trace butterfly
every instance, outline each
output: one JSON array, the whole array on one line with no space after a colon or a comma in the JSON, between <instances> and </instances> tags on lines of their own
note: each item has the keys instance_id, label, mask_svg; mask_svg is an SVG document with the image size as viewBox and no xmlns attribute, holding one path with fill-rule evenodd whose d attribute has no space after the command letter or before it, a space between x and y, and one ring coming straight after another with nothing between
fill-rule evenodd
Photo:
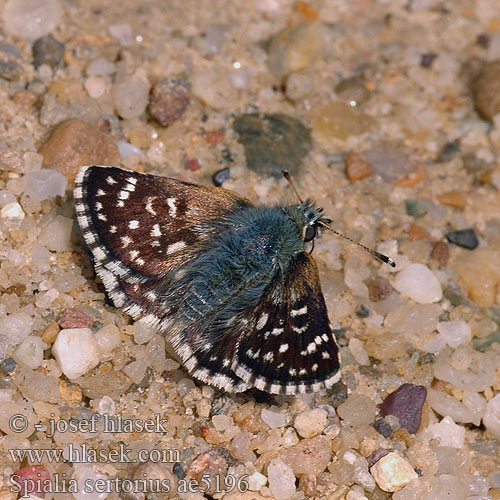
<instances>
[{"instance_id":1,"label":"butterfly","mask_svg":"<svg viewBox=\"0 0 500 500\"><path fill-rule=\"evenodd\" d=\"M77 219L85 242L93 257L96 271L113 303L135 319L159 330L170 342L189 373L195 378L229 392L242 392L252 387L275 394L292 394L313 392L330 387L340 379L339 350L331 327L316 265L307 248L330 221L310 199L289 205L256 206L247 199L228 190L106 166L85 166L80 169L76 178L74 196Z\"/></svg>"}]
</instances>

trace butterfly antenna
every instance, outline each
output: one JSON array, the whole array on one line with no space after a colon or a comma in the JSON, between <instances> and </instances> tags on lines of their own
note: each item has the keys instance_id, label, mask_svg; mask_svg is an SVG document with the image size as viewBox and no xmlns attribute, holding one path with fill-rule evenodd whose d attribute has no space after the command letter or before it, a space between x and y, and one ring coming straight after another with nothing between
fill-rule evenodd
<instances>
[{"instance_id":1,"label":"butterfly antenna","mask_svg":"<svg viewBox=\"0 0 500 500\"><path fill-rule=\"evenodd\" d=\"M300 203L303 203L303 200L298 192L298 191L292 178L289 172L285 170L280 171L288 182L295 193Z\"/></svg>"},{"instance_id":2,"label":"butterfly antenna","mask_svg":"<svg viewBox=\"0 0 500 500\"><path fill-rule=\"evenodd\" d=\"M382 262L390 265L395 268L396 264L393 259L362 244L354 240L333 228L327 223L322 221L318 221L318 224L322 225L325 228L337 235L353 243L362 248L369 253ZM285 170L281 170L283 175L290 185L295 193L300 203L304 203L302 199L289 172Z\"/></svg>"}]
</instances>

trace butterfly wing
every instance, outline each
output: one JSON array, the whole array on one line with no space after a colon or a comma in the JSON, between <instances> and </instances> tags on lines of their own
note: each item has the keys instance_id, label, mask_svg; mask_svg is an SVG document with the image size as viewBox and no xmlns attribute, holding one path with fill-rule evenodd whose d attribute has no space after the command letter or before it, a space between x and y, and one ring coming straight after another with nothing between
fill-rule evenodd
<instances>
[{"instance_id":1,"label":"butterfly wing","mask_svg":"<svg viewBox=\"0 0 500 500\"><path fill-rule=\"evenodd\" d=\"M290 394L314 392L322 388L330 388L340 377L339 350L329 323L328 316L316 265L309 254L301 253L296 257L286 275L274 282L268 289L255 308L244 313L249 318L248 327L240 336L234 350L232 369L245 383L267 392Z\"/></svg>"},{"instance_id":2,"label":"butterfly wing","mask_svg":"<svg viewBox=\"0 0 500 500\"><path fill-rule=\"evenodd\" d=\"M115 305L124 309L135 318L149 316L148 324L158 324L157 317L162 302L156 301L155 292L166 274L189 261L201 252L204 244L212 238L217 227L216 223L210 223L231 212L251 205L249 201L230 191L219 188L207 187L175 179L143 174L115 167L97 166L81 167L76 178L74 196L78 222L84 239L94 258L96 270Z\"/></svg>"}]
</instances>

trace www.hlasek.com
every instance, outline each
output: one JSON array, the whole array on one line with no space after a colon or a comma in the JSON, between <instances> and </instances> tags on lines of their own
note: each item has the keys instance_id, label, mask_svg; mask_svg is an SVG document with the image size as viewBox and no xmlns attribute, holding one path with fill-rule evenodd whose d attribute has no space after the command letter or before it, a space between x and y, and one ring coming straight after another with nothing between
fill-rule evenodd
<instances>
[{"instance_id":1,"label":"www.hlasek.com","mask_svg":"<svg viewBox=\"0 0 500 500\"><path fill-rule=\"evenodd\" d=\"M27 479L15 474L10 478L12 492L20 494L20 498L28 498L32 492L37 495L51 493L96 493L100 494L119 493L170 493L174 487L177 493L209 493L212 495L216 493L228 493L234 490L243 493L248 491L249 485L247 479L249 475L244 475L238 478L230 474L223 476L219 474L212 476L204 473L199 479L191 478L178 479L174 485L167 479L130 479L117 477L112 479L104 476L97 478L86 478L86 471L77 469L71 478L67 479L65 473L61 477L55 473L51 479Z\"/></svg>"}]
</instances>

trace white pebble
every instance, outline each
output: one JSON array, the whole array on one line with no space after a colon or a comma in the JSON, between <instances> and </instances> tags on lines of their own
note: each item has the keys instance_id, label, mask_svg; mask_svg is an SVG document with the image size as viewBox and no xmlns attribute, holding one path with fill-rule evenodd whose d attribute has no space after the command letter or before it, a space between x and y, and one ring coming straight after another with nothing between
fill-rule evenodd
<instances>
[{"instance_id":1,"label":"white pebble","mask_svg":"<svg viewBox=\"0 0 500 500\"><path fill-rule=\"evenodd\" d=\"M118 140L117 143L119 154L123 161L130 156L135 155L145 158L144 154L140 148L126 141L122 140Z\"/></svg>"},{"instance_id":2,"label":"white pebble","mask_svg":"<svg viewBox=\"0 0 500 500\"><path fill-rule=\"evenodd\" d=\"M379 488L387 492L394 492L398 491L411 481L418 478L418 477L410 463L392 451L382 458L372 466L371 471Z\"/></svg>"},{"instance_id":3,"label":"white pebble","mask_svg":"<svg viewBox=\"0 0 500 500\"><path fill-rule=\"evenodd\" d=\"M58 215L41 230L38 242L52 251L56 251L60 252L65 251L71 251L73 247L71 243L71 233L73 224L73 220L69 218Z\"/></svg>"},{"instance_id":4,"label":"white pebble","mask_svg":"<svg viewBox=\"0 0 500 500\"><path fill-rule=\"evenodd\" d=\"M91 76L85 80L84 85L85 89L90 97L94 99L97 99L104 95L108 87L108 83L106 79L99 76Z\"/></svg>"},{"instance_id":5,"label":"white pebble","mask_svg":"<svg viewBox=\"0 0 500 500\"><path fill-rule=\"evenodd\" d=\"M437 328L438 331L448 345L454 349L461 344L469 342L471 339L471 328L465 321L461 320L454 320L452 321L442 322L438 323Z\"/></svg>"},{"instance_id":6,"label":"white pebble","mask_svg":"<svg viewBox=\"0 0 500 500\"><path fill-rule=\"evenodd\" d=\"M9 190L3 189L4 190L0 190L0 207L3 207L8 204L16 202L16 198Z\"/></svg>"},{"instance_id":7,"label":"white pebble","mask_svg":"<svg viewBox=\"0 0 500 500\"><path fill-rule=\"evenodd\" d=\"M142 359L138 359L130 363L124 367L122 371L136 384L140 383L144 377L148 366L146 362Z\"/></svg>"},{"instance_id":8,"label":"white pebble","mask_svg":"<svg viewBox=\"0 0 500 500\"><path fill-rule=\"evenodd\" d=\"M103 58L99 58L92 61L86 69L87 75L92 76L97 76L110 75L116 72L116 69L114 64Z\"/></svg>"},{"instance_id":9,"label":"white pebble","mask_svg":"<svg viewBox=\"0 0 500 500\"><path fill-rule=\"evenodd\" d=\"M25 264L27 259L26 258L21 252L15 249L9 249L8 253L7 254L7 258L11 264L15 267L23 267Z\"/></svg>"},{"instance_id":10,"label":"white pebble","mask_svg":"<svg viewBox=\"0 0 500 500\"><path fill-rule=\"evenodd\" d=\"M294 421L294 426L300 436L304 438L310 438L322 432L326 425L327 418L328 414L327 411L321 408L316 408L311 410L307 410L297 415Z\"/></svg>"},{"instance_id":11,"label":"white pebble","mask_svg":"<svg viewBox=\"0 0 500 500\"><path fill-rule=\"evenodd\" d=\"M118 39L122 46L127 46L131 45L133 40L131 28L129 24L112 24L108 26L108 32L112 37Z\"/></svg>"},{"instance_id":12,"label":"white pebble","mask_svg":"<svg viewBox=\"0 0 500 500\"><path fill-rule=\"evenodd\" d=\"M219 431L224 431L233 425L233 419L227 415L221 414L217 415L212 416L212 422L213 424L215 429Z\"/></svg>"},{"instance_id":13,"label":"white pebble","mask_svg":"<svg viewBox=\"0 0 500 500\"><path fill-rule=\"evenodd\" d=\"M415 263L407 266L402 271L398 273L393 283L393 287L402 294L420 304L427 304L440 301L442 297L442 291L441 286L438 280L431 270L426 265Z\"/></svg>"},{"instance_id":14,"label":"white pebble","mask_svg":"<svg viewBox=\"0 0 500 500\"><path fill-rule=\"evenodd\" d=\"M114 400L108 396L103 396L99 402L98 405L98 412L102 415L107 414L111 416L115 414L116 406Z\"/></svg>"},{"instance_id":15,"label":"white pebble","mask_svg":"<svg viewBox=\"0 0 500 500\"><path fill-rule=\"evenodd\" d=\"M112 352L113 350L121 345L120 333L118 328L114 325L106 325L99 330L95 333L94 337L98 345L99 349L102 354L106 355Z\"/></svg>"},{"instance_id":16,"label":"white pebble","mask_svg":"<svg viewBox=\"0 0 500 500\"><path fill-rule=\"evenodd\" d=\"M465 433L465 429L455 423L451 417L446 416L438 423L429 425L428 428L432 435L440 439L440 446L448 446L456 448L464 448Z\"/></svg>"},{"instance_id":17,"label":"white pebble","mask_svg":"<svg viewBox=\"0 0 500 500\"><path fill-rule=\"evenodd\" d=\"M2 209L0 213L2 218L24 219L25 214L20 204L16 202L12 202L5 205Z\"/></svg>"},{"instance_id":18,"label":"white pebble","mask_svg":"<svg viewBox=\"0 0 500 500\"><path fill-rule=\"evenodd\" d=\"M30 334L33 324L32 318L26 312L16 312L18 313L11 314L0 320L0 332L3 337L5 342L9 345L17 345Z\"/></svg>"},{"instance_id":19,"label":"white pebble","mask_svg":"<svg viewBox=\"0 0 500 500\"><path fill-rule=\"evenodd\" d=\"M59 364L64 374L70 379L76 378L86 373L93 368L99 363L99 346L92 332L89 328L76 328L72 329L64 329L60 331L55 342L52 347L52 352Z\"/></svg>"},{"instance_id":20,"label":"white pebble","mask_svg":"<svg viewBox=\"0 0 500 500\"><path fill-rule=\"evenodd\" d=\"M487 403L487 404L485 413L483 417L483 422L488 432L498 439L500 439L500 394L498 394Z\"/></svg>"},{"instance_id":21,"label":"white pebble","mask_svg":"<svg viewBox=\"0 0 500 500\"><path fill-rule=\"evenodd\" d=\"M295 476L291 467L278 459L272 459L267 469L267 472L269 484L269 488L273 497L277 500L288 500L296 493Z\"/></svg>"},{"instance_id":22,"label":"white pebble","mask_svg":"<svg viewBox=\"0 0 500 500\"><path fill-rule=\"evenodd\" d=\"M276 411L269 410L264 408L261 412L261 418L263 422L264 422L272 429L283 427L286 425L287 421L286 416Z\"/></svg>"},{"instance_id":23,"label":"white pebble","mask_svg":"<svg viewBox=\"0 0 500 500\"><path fill-rule=\"evenodd\" d=\"M247 479L249 491L259 491L262 487L266 485L267 481L267 477L262 474L258 472L254 472L254 473L250 475Z\"/></svg>"},{"instance_id":24,"label":"white pebble","mask_svg":"<svg viewBox=\"0 0 500 500\"><path fill-rule=\"evenodd\" d=\"M145 111L149 98L149 84L145 78L134 74L127 76L121 80L116 82L113 88L113 100L115 109L120 116L125 119L131 119L139 117Z\"/></svg>"},{"instance_id":25,"label":"white pebble","mask_svg":"<svg viewBox=\"0 0 500 500\"><path fill-rule=\"evenodd\" d=\"M136 322L134 325L135 332L134 333L134 339L135 343L140 345L148 342L154 336L155 330L141 322Z\"/></svg>"},{"instance_id":26,"label":"white pebble","mask_svg":"<svg viewBox=\"0 0 500 500\"><path fill-rule=\"evenodd\" d=\"M186 378L184 378L178 381L177 390L181 398L185 396L191 389L195 387L195 385L192 379Z\"/></svg>"},{"instance_id":27,"label":"white pebble","mask_svg":"<svg viewBox=\"0 0 500 500\"><path fill-rule=\"evenodd\" d=\"M15 361L23 364L34 370L40 366L43 360L43 347L44 343L40 337L32 336L27 336L16 348L12 356Z\"/></svg>"},{"instance_id":28,"label":"white pebble","mask_svg":"<svg viewBox=\"0 0 500 500\"><path fill-rule=\"evenodd\" d=\"M41 169L41 170L29 172L25 175L27 186L26 184L25 194L36 200L41 201L53 198L56 196L64 196L65 194L68 183L67 178L57 170L49 169Z\"/></svg>"},{"instance_id":29,"label":"white pebble","mask_svg":"<svg viewBox=\"0 0 500 500\"><path fill-rule=\"evenodd\" d=\"M355 359L358 364L362 366L368 366L370 363L369 358L364 346L364 342L357 338L352 337L349 341L348 347Z\"/></svg>"},{"instance_id":30,"label":"white pebble","mask_svg":"<svg viewBox=\"0 0 500 500\"><path fill-rule=\"evenodd\" d=\"M474 419L473 413L463 404L452 396L441 391L438 391L431 388L428 391L428 396L427 400L432 409L436 411L439 415L451 417L455 422L464 423L471 423Z\"/></svg>"},{"instance_id":31,"label":"white pebble","mask_svg":"<svg viewBox=\"0 0 500 500\"><path fill-rule=\"evenodd\" d=\"M61 8L58 0L9 0L5 6L3 12L4 28L10 33L18 37L33 41L52 32L59 22L61 18Z\"/></svg>"},{"instance_id":32,"label":"white pebble","mask_svg":"<svg viewBox=\"0 0 500 500\"><path fill-rule=\"evenodd\" d=\"M101 484L106 484L106 480L110 479L106 475L95 472L94 471L91 465L84 465L77 468L71 476L71 480L77 481L74 496L76 500L104 500L108 495L108 493L99 493L97 488L91 486L96 484L99 479Z\"/></svg>"}]
</instances>

